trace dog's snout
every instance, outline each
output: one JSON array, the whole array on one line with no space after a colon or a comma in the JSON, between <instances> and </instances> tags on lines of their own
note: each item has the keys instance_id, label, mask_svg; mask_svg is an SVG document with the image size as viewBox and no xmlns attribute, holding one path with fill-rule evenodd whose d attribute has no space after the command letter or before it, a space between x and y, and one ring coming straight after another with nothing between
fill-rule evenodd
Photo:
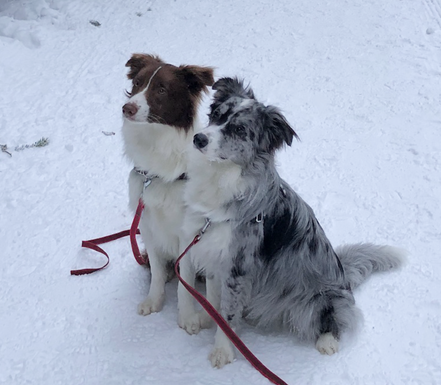
<instances>
[{"instance_id":1,"label":"dog's snout","mask_svg":"<svg viewBox=\"0 0 441 385\"><path fill-rule=\"evenodd\" d=\"M208 142L209 142L208 138L205 134L199 133L194 136L193 142L196 147L196 148L201 149L207 146Z\"/></svg>"},{"instance_id":2,"label":"dog's snout","mask_svg":"<svg viewBox=\"0 0 441 385\"><path fill-rule=\"evenodd\" d=\"M136 104L132 103L126 103L122 108L123 115L129 118L134 116L138 111L138 108Z\"/></svg>"}]
</instances>

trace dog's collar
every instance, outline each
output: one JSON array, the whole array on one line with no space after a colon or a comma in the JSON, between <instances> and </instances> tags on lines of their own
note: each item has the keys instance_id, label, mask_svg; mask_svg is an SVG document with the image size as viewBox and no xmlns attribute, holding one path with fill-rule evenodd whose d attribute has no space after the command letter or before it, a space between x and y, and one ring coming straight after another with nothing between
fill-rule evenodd
<instances>
[{"instance_id":1,"label":"dog's collar","mask_svg":"<svg viewBox=\"0 0 441 385\"><path fill-rule=\"evenodd\" d=\"M155 174L150 174L149 171L141 170L140 168L136 167L135 166L133 170L139 175L142 176L146 179L152 179L159 178L159 176Z\"/></svg>"},{"instance_id":2,"label":"dog's collar","mask_svg":"<svg viewBox=\"0 0 441 385\"><path fill-rule=\"evenodd\" d=\"M258 215L249 221L249 223L256 224L262 223L264 220L264 215L263 213L259 213ZM227 219L229 220L225 220L226 223L231 222L237 222L234 220ZM211 224L211 222L210 218L206 217L206 222Z\"/></svg>"},{"instance_id":3,"label":"dog's collar","mask_svg":"<svg viewBox=\"0 0 441 385\"><path fill-rule=\"evenodd\" d=\"M136 172L136 173L144 178L143 185L143 191L147 189L147 187L151 184L154 179L159 178L159 176L154 174L150 174L148 171L142 170L136 167L135 166L133 170ZM141 191L141 197L143 193Z\"/></svg>"},{"instance_id":4,"label":"dog's collar","mask_svg":"<svg viewBox=\"0 0 441 385\"><path fill-rule=\"evenodd\" d=\"M149 180L151 184L151 182L153 179L160 178L160 176L156 174L151 174L149 171L143 170L135 166L133 170L139 175L145 178L146 181ZM182 173L175 181L182 180L187 180L187 175L186 173Z\"/></svg>"}]
</instances>

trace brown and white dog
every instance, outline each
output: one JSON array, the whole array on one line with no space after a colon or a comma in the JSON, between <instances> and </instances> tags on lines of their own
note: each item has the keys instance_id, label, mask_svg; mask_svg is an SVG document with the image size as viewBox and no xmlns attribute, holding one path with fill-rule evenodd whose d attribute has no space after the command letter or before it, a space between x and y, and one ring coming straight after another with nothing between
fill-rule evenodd
<instances>
[{"instance_id":1,"label":"brown and white dog","mask_svg":"<svg viewBox=\"0 0 441 385\"><path fill-rule=\"evenodd\" d=\"M168 265L176 260L181 248L179 242L184 214L183 193L187 168L187 149L192 142L197 120L197 110L203 94L214 83L213 68L189 65L176 66L166 63L157 56L142 54L134 54L126 65L129 69L128 78L132 80L132 90L126 94L129 98L122 108L124 121L122 129L125 147L125 153L135 166L129 177L130 208L136 210L139 198L142 197L145 207L140 224L141 236L148 253L151 269L151 281L148 296L138 307L138 314L145 315L160 311L163 307ZM180 326L186 329L185 321L179 321ZM150 185L144 188L146 180Z\"/></svg>"}]
</instances>

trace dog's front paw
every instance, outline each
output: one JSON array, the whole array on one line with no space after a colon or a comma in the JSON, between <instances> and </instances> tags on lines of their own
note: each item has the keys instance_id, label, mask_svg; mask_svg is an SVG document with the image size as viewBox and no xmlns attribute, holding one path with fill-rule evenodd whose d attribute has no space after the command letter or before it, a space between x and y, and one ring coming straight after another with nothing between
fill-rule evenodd
<instances>
[{"instance_id":1,"label":"dog's front paw","mask_svg":"<svg viewBox=\"0 0 441 385\"><path fill-rule=\"evenodd\" d=\"M234 349L229 345L230 346L215 347L212 351L209 356L209 360L211 361L212 366L217 368L221 368L227 364L233 362L233 361L235 357Z\"/></svg>"},{"instance_id":2,"label":"dog's front paw","mask_svg":"<svg viewBox=\"0 0 441 385\"><path fill-rule=\"evenodd\" d=\"M199 313L194 313L190 314L186 314L186 315L179 314L178 325L183 329L190 335L194 334L198 334L201 328L200 315Z\"/></svg>"},{"instance_id":3,"label":"dog's front paw","mask_svg":"<svg viewBox=\"0 0 441 385\"><path fill-rule=\"evenodd\" d=\"M337 352L338 352L338 340L330 333L326 333L322 335L321 334L316 343L316 347L318 351L322 354L332 355Z\"/></svg>"},{"instance_id":4,"label":"dog's front paw","mask_svg":"<svg viewBox=\"0 0 441 385\"><path fill-rule=\"evenodd\" d=\"M150 298L152 297L147 297L145 301L144 301L138 305L138 314L145 316L155 312L158 312L162 310L164 299L162 298L156 299Z\"/></svg>"}]
</instances>

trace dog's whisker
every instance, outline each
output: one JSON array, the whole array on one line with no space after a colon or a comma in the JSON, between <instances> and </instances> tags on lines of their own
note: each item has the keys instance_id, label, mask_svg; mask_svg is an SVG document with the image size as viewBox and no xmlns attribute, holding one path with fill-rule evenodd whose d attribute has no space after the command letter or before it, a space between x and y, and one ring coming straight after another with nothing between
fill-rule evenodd
<instances>
[{"instance_id":1,"label":"dog's whisker","mask_svg":"<svg viewBox=\"0 0 441 385\"><path fill-rule=\"evenodd\" d=\"M149 115L149 119L153 121L155 123L166 124L166 120L161 117L157 115L150 113Z\"/></svg>"}]
</instances>

